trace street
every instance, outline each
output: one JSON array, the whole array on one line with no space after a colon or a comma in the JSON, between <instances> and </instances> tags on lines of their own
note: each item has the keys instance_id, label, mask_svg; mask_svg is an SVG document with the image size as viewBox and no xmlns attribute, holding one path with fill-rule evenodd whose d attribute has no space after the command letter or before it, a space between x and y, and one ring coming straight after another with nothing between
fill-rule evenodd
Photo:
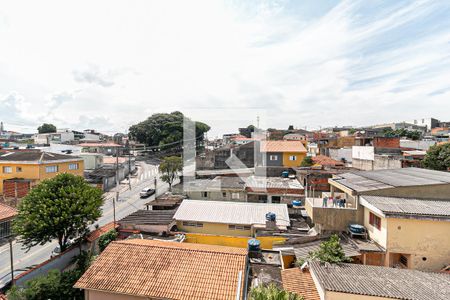
<instances>
[{"instance_id":1,"label":"street","mask_svg":"<svg viewBox=\"0 0 450 300\"><path fill-rule=\"evenodd\" d=\"M146 162L139 162L138 166L138 171L135 177L131 179L131 191L129 188L128 182L119 184L119 200L116 204L116 221L139 209L144 209L143 205L156 196L154 195L148 198L142 199L139 196L139 192L145 187L154 187L154 179L158 174L158 166L145 163ZM32 248L27 252L22 249L22 245L14 240L13 244L14 264L15 275L19 274L28 268L38 264L50 258L51 252L57 245L56 241L40 246L39 245ZM3 288L10 280L10 258L9 243L0 247L0 288ZM113 221L113 199L116 195L115 189L104 194L105 201L102 207L103 213L102 217L95 223L101 226ZM157 189L157 194L160 195L168 190L168 184L161 181L158 176Z\"/></svg>"}]
</instances>

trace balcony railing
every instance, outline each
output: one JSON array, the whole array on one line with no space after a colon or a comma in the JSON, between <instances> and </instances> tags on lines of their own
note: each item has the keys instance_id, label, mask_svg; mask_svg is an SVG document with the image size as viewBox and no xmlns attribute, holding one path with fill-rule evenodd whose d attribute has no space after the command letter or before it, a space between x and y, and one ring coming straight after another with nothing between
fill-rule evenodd
<instances>
[{"instance_id":1,"label":"balcony railing","mask_svg":"<svg viewBox=\"0 0 450 300\"><path fill-rule=\"evenodd\" d=\"M329 199L328 199L325 204L323 198L307 198L307 202L313 207L327 208L336 209L356 209L356 203L353 202L353 200L349 201L348 202L347 198L344 206L340 206L338 201L333 202L333 200ZM345 198L340 198L343 199Z\"/></svg>"}]
</instances>

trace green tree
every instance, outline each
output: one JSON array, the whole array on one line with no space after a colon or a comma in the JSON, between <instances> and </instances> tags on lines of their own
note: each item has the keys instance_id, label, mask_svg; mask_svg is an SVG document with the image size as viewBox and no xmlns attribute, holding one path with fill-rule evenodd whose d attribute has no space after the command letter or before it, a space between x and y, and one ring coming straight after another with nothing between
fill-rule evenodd
<instances>
[{"instance_id":1,"label":"green tree","mask_svg":"<svg viewBox=\"0 0 450 300\"><path fill-rule=\"evenodd\" d=\"M300 167L309 167L313 165L314 163L312 157L308 156L306 156L301 163Z\"/></svg>"},{"instance_id":2,"label":"green tree","mask_svg":"<svg viewBox=\"0 0 450 300\"><path fill-rule=\"evenodd\" d=\"M249 295L249 300L303 300L303 297L291 292L289 292L278 287L274 284L270 284L268 285L260 285L251 289Z\"/></svg>"},{"instance_id":3,"label":"green tree","mask_svg":"<svg viewBox=\"0 0 450 300\"><path fill-rule=\"evenodd\" d=\"M146 120L134 125L129 128L129 137L141 143L151 146L160 146L168 144L172 144L178 142L182 143L183 137L183 133L184 115L180 112L176 111L169 114L163 113L154 114ZM201 122L195 122L196 136L198 142L202 142L204 134L211 129L208 125Z\"/></svg>"},{"instance_id":4,"label":"green tree","mask_svg":"<svg viewBox=\"0 0 450 300\"><path fill-rule=\"evenodd\" d=\"M13 223L13 230L19 237L19 239L28 249L38 244L42 245L56 238L62 251L64 251L67 247L69 239L77 238L84 236L88 229L88 226L96 221L101 215L101 207L103 203L102 191L87 184L82 177L66 173L60 174L53 178L44 180L30 191L28 195L24 197L18 207L18 214Z\"/></svg>"},{"instance_id":5,"label":"green tree","mask_svg":"<svg viewBox=\"0 0 450 300\"><path fill-rule=\"evenodd\" d=\"M38 133L42 134L45 133L53 133L57 131L57 130L56 126L52 124L45 123L38 127Z\"/></svg>"},{"instance_id":6,"label":"green tree","mask_svg":"<svg viewBox=\"0 0 450 300\"><path fill-rule=\"evenodd\" d=\"M113 229L99 237L99 241L98 243L100 252L104 252L103 251L112 241L116 240L118 234L116 230Z\"/></svg>"},{"instance_id":7,"label":"green tree","mask_svg":"<svg viewBox=\"0 0 450 300\"><path fill-rule=\"evenodd\" d=\"M330 239L321 243L318 250L309 253L307 259L312 260L317 260L323 262L335 263L350 262L353 260L348 257L346 257L341 245L340 244L340 239L338 235L335 234L330 237ZM300 260L297 265L301 264Z\"/></svg>"},{"instance_id":8,"label":"green tree","mask_svg":"<svg viewBox=\"0 0 450 300\"><path fill-rule=\"evenodd\" d=\"M93 259L92 255L88 252L82 252L79 256L75 257L74 262L77 265L75 269L61 273L59 270L50 270L47 275L34 278L26 282L24 287L13 286L8 293L8 299L13 300L43 300L47 299L58 300L56 299L64 300L69 299L80 300L84 299L84 294L82 290L73 288L74 285L87 269L90 265Z\"/></svg>"},{"instance_id":9,"label":"green tree","mask_svg":"<svg viewBox=\"0 0 450 300\"><path fill-rule=\"evenodd\" d=\"M444 143L446 144L437 145L433 146L428 150L422 163L425 168L436 170L445 171L450 168L450 143Z\"/></svg>"},{"instance_id":10,"label":"green tree","mask_svg":"<svg viewBox=\"0 0 450 300\"><path fill-rule=\"evenodd\" d=\"M174 181L179 175L183 168L183 164L182 159L183 158L175 156L171 156L169 157L165 157L161 163L159 167L159 170L162 174L161 179L165 182L169 184L169 191L173 190L172 189L172 185Z\"/></svg>"}]
</instances>

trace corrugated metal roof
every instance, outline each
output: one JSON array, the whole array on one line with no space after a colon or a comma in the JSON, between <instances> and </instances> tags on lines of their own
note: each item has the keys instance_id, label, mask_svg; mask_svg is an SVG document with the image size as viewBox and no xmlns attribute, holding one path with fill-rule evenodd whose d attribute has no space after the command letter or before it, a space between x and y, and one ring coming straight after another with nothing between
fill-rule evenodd
<instances>
[{"instance_id":1,"label":"corrugated metal roof","mask_svg":"<svg viewBox=\"0 0 450 300\"><path fill-rule=\"evenodd\" d=\"M367 203L378 209L387 215L414 215L438 217L450 217L450 194L448 200L432 200L409 198L392 197L372 196L363 195L360 202L364 206L368 206Z\"/></svg>"},{"instance_id":2,"label":"corrugated metal roof","mask_svg":"<svg viewBox=\"0 0 450 300\"><path fill-rule=\"evenodd\" d=\"M310 264L311 270L325 290L360 295L364 295L397 299L416 300L445 300L450 299L450 275L441 273L430 273L414 270L344 263L338 264L327 265L315 261Z\"/></svg>"},{"instance_id":3,"label":"corrugated metal roof","mask_svg":"<svg viewBox=\"0 0 450 300\"><path fill-rule=\"evenodd\" d=\"M448 172L437 171L417 168L402 168L400 169L368 171L364 171L352 173L344 173L333 179L333 180L346 186L358 192L370 191L395 187L432 185L445 184L450 184L450 173Z\"/></svg>"},{"instance_id":4,"label":"corrugated metal roof","mask_svg":"<svg viewBox=\"0 0 450 300\"><path fill-rule=\"evenodd\" d=\"M298 259L303 259L307 258L308 254L319 249L321 243L325 241L326 240L317 240L319 241L314 241L312 242L299 245L294 245L294 252L297 260ZM347 241L343 240L341 240L340 244L345 254L345 256L350 257L357 256L361 254L356 247L355 247Z\"/></svg>"},{"instance_id":5,"label":"corrugated metal roof","mask_svg":"<svg viewBox=\"0 0 450 300\"><path fill-rule=\"evenodd\" d=\"M247 187L254 189L256 188L269 189L295 189L304 190L303 185L296 178L294 179L278 177L253 176L252 176L249 176L245 181Z\"/></svg>"},{"instance_id":6,"label":"corrugated metal roof","mask_svg":"<svg viewBox=\"0 0 450 300\"><path fill-rule=\"evenodd\" d=\"M266 224L266 219L265 215L269 212L275 213L277 217L276 222L277 226L290 226L287 204L246 203L215 201L191 200L184 200L181 204L174 216L174 220L206 222L214 223L237 224L245 225L262 224Z\"/></svg>"},{"instance_id":7,"label":"corrugated metal roof","mask_svg":"<svg viewBox=\"0 0 450 300\"><path fill-rule=\"evenodd\" d=\"M138 210L125 217L118 221L119 224L124 224L145 225L167 225L171 223L176 210Z\"/></svg>"}]
</instances>

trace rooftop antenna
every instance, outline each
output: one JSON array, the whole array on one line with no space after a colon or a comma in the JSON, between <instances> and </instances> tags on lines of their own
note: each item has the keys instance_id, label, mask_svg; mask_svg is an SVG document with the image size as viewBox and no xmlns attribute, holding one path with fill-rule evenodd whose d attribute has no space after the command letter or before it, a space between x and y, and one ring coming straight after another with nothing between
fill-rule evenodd
<instances>
[{"instance_id":1,"label":"rooftop antenna","mask_svg":"<svg viewBox=\"0 0 450 300\"><path fill-rule=\"evenodd\" d=\"M260 118L258 114L257 117L257 128L259 129Z\"/></svg>"}]
</instances>

